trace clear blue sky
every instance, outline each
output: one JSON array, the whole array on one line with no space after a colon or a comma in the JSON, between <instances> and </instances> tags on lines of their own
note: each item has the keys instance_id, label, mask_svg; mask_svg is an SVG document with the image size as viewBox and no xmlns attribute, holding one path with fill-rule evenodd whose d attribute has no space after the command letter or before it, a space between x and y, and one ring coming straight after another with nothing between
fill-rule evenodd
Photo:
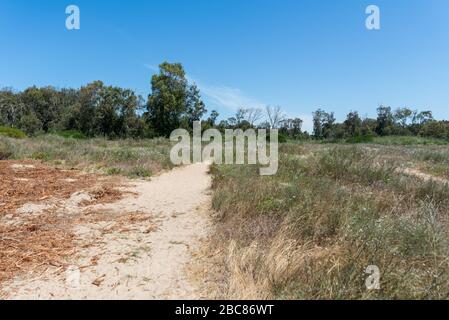
<instances>
[{"instance_id":1,"label":"clear blue sky","mask_svg":"<svg viewBox=\"0 0 449 320\"><path fill-rule=\"evenodd\" d=\"M449 118L449 1L445 0L213 0L104 1L84 0L63 1L59 0L1 0L0 5L0 87L8 86L20 89L33 85L53 85L59 87L78 87L91 81L99 79L109 84L132 88L146 97L150 90L150 78L156 66L163 61L182 62L190 78L198 82L210 110L216 108L226 117L238 106L279 105L291 116L309 116L318 106L336 112L337 118L342 119L349 110L358 110L363 115L374 115L377 104L433 110L438 118ZM65 7L71 4L79 5L81 12L81 31L69 31L65 29ZM381 31L370 31L365 28L365 8L370 4L377 4L381 11Z\"/></svg>"}]
</instances>

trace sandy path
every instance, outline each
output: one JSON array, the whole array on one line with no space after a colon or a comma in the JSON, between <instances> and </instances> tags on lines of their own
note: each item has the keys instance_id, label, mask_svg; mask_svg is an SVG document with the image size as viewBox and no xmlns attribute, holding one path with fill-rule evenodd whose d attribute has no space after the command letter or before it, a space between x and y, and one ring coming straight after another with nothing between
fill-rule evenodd
<instances>
[{"instance_id":1,"label":"sandy path","mask_svg":"<svg viewBox=\"0 0 449 320\"><path fill-rule=\"evenodd\" d=\"M399 170L399 171L407 175L414 176L419 178L425 181L431 181L444 184L449 184L449 181L446 179L428 174L423 172L418 169L414 168L405 168L401 170Z\"/></svg>"},{"instance_id":2,"label":"sandy path","mask_svg":"<svg viewBox=\"0 0 449 320\"><path fill-rule=\"evenodd\" d=\"M77 226L76 232L80 240L79 247L83 248L83 243L97 243L79 250L71 268L50 270L38 278L30 279L25 277L17 278L8 285L6 291L9 299L195 299L202 298L196 285L190 281L187 270L192 260L192 253L201 243L201 238L207 236L209 225L207 214L210 205L208 165L198 164L173 170L149 181L134 181L125 189L135 193L114 204L94 206L98 212L134 212L151 213L151 227L147 221L134 223L131 227L131 231L125 232L115 231L107 234L103 231L108 226L101 223Z\"/></svg>"}]
</instances>

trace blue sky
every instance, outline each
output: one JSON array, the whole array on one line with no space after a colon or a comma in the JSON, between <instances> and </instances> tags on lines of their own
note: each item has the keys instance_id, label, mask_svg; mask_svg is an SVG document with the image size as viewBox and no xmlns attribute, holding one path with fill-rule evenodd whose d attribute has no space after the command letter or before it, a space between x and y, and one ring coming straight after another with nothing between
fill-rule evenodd
<instances>
[{"instance_id":1,"label":"blue sky","mask_svg":"<svg viewBox=\"0 0 449 320\"><path fill-rule=\"evenodd\" d=\"M305 117L309 130L311 112L320 107L335 112L340 121L351 110L357 110L363 115L374 116L376 107L381 103L397 107L433 110L436 117L449 119L449 1L445 0L215 0L131 0L125 1L63 0L1 0L0 5L0 87L6 86L21 89L33 85L53 85L59 87L78 87L98 78L108 84L131 88L146 97L150 90L150 79L158 64L165 60L183 63L190 79L196 81L210 110L216 109L224 116L230 116L238 106L281 105L288 115ZM65 27L65 8L71 4L79 5L81 12L81 31L68 31ZM365 28L365 8L370 4L378 5L381 11L381 31L370 31Z\"/></svg>"}]
</instances>

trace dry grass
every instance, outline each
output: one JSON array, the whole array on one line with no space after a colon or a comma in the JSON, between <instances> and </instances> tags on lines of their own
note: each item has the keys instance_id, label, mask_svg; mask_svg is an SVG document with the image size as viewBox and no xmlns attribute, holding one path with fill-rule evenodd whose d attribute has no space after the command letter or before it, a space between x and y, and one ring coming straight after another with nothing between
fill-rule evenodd
<instances>
[{"instance_id":1,"label":"dry grass","mask_svg":"<svg viewBox=\"0 0 449 320\"><path fill-rule=\"evenodd\" d=\"M274 177L260 177L255 166L215 166L212 171L214 175L214 195L213 204L216 211L216 230L211 243L211 249L222 253L220 262L224 267L226 276L217 294L227 298L264 299L443 299L449 298L449 246L448 235L449 185L403 173L400 169L406 165L416 166L420 160L413 156L416 151L413 147L381 147L376 145L344 146L327 146L308 144L288 144L281 147L280 172ZM365 269L371 265L377 265L381 271L381 290L367 290Z\"/></svg>"},{"instance_id":2,"label":"dry grass","mask_svg":"<svg viewBox=\"0 0 449 320\"><path fill-rule=\"evenodd\" d=\"M92 223L102 221L109 221L108 230L102 230L105 233L117 230L125 233L125 228L130 229L137 222L150 220L148 214L141 213L125 213L118 215L93 212L87 205L114 202L122 198L122 192L117 189L118 184L116 179L102 177L95 174L86 174L73 170L68 171L54 168L44 165L36 161L0 161L0 174L2 178L0 190L0 289L3 282L8 280L20 274L34 274L43 272L50 267L66 267L69 259L77 253L77 239L73 230L74 225ZM65 201L72 195L83 190L93 198L88 204L83 202L75 214L59 214L60 209L65 212L64 205ZM55 206L44 206L42 212L24 213L17 211L23 204L38 204L59 203ZM149 223L148 230L153 226Z\"/></svg>"},{"instance_id":3,"label":"dry grass","mask_svg":"<svg viewBox=\"0 0 449 320\"><path fill-rule=\"evenodd\" d=\"M0 160L20 160L31 159L41 161L50 165L69 169L73 168L111 175L121 175L133 178L147 178L162 171L173 167L169 156L171 145L169 141L164 139L142 140L120 140L112 141L100 138L85 140L79 140L50 135L36 137L19 140L0 136Z\"/></svg>"},{"instance_id":4,"label":"dry grass","mask_svg":"<svg viewBox=\"0 0 449 320\"><path fill-rule=\"evenodd\" d=\"M15 214L15 209L27 203L42 201L51 197L66 198L70 197L73 193L80 189L84 189L94 185L98 179L98 176L93 174L85 174L75 170L65 170L54 168L44 165L37 161L28 160L26 161L0 161L1 184L0 185L0 215L11 214Z\"/></svg>"},{"instance_id":5,"label":"dry grass","mask_svg":"<svg viewBox=\"0 0 449 320\"><path fill-rule=\"evenodd\" d=\"M19 273L32 272L32 273L41 272L50 266L62 266L66 265L65 258L75 254L74 235L67 226L67 222L49 214L42 216L31 219L19 225L0 225L0 289L3 282L10 279Z\"/></svg>"}]
</instances>

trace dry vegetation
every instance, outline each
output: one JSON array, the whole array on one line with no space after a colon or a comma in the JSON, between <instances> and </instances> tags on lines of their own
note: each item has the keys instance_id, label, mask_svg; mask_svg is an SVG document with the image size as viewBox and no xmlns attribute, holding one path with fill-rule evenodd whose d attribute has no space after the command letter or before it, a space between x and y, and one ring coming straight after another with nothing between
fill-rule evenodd
<instances>
[{"instance_id":1,"label":"dry vegetation","mask_svg":"<svg viewBox=\"0 0 449 320\"><path fill-rule=\"evenodd\" d=\"M113 141L99 138L86 140L60 137L55 135L47 135L25 139L16 139L0 136L0 160L18 160L31 159L41 161L51 165L68 169L74 168L111 175L122 175L134 178L146 178L172 167L169 156L171 145L167 139L139 140L119 140Z\"/></svg>"},{"instance_id":2,"label":"dry vegetation","mask_svg":"<svg viewBox=\"0 0 449 320\"><path fill-rule=\"evenodd\" d=\"M122 194L118 189L118 180L110 178L104 178L95 174L88 174L74 170L63 170L47 166L35 161L9 161L0 161L0 174L2 182L0 186L0 284L21 272L39 272L50 266L63 266L67 264L67 258L73 256L76 250L74 233L71 227L82 219L93 219L93 215L85 215L85 211L70 212L70 208L63 206L69 199L82 191L86 191L89 195L89 205L106 202L112 202L121 198ZM101 219L106 219L106 215L101 215ZM31 206L26 210L24 205Z\"/></svg>"},{"instance_id":3,"label":"dry vegetation","mask_svg":"<svg viewBox=\"0 0 449 320\"><path fill-rule=\"evenodd\" d=\"M50 268L66 267L70 259L79 249L73 229L76 225L109 221L106 233L116 229L122 232L132 229L133 225L143 219L147 221L151 218L145 213L123 213L116 215L100 212L92 212L91 207L99 204L115 202L123 196L121 189L121 176L145 178L171 167L168 154L170 145L167 140L133 140L109 141L105 139L82 140L70 139L54 136L44 136L27 139L16 139L0 136L0 290L3 283L20 274L39 274Z\"/></svg>"},{"instance_id":4,"label":"dry vegetation","mask_svg":"<svg viewBox=\"0 0 449 320\"><path fill-rule=\"evenodd\" d=\"M221 253L219 262L225 266L226 273L217 296L229 298L322 299L445 299L449 297L449 240L448 236L449 184L446 184L447 170L435 170L440 165L447 167L449 147L440 146L348 145L286 144L281 146L280 172L273 177L260 177L255 166L213 166L214 190L213 206L217 212L215 233L211 249ZM381 290L367 291L365 284L365 271L368 265L377 265L381 271Z\"/></svg>"},{"instance_id":5,"label":"dry vegetation","mask_svg":"<svg viewBox=\"0 0 449 320\"><path fill-rule=\"evenodd\" d=\"M276 176L261 178L257 166L212 166L213 176L215 227L207 254L215 259L215 265L208 265L216 297L224 298L325 299L445 299L449 297L449 239L448 235L449 185L449 146L423 143L400 145L404 142L396 139L361 145L297 143L281 144L280 169ZM169 159L170 144L165 140L120 141L67 139L54 136L44 136L21 140L0 136L0 284L20 273L43 272L50 267L66 267L68 258L76 254L77 246L71 225L106 222L105 232L130 230L139 220L150 221L151 217L144 213L125 213L120 215L92 212L89 206L116 201L122 197L120 178L111 176L147 177L171 166ZM368 291L365 286L365 268L375 264L381 269L381 291ZM68 199L81 190L87 190L90 196L79 201L74 214L67 214L71 208L57 206L59 201ZM52 206L44 206L38 215L25 214L19 210L28 203L38 204L51 202ZM152 232L155 226L148 223L148 232Z\"/></svg>"}]
</instances>

